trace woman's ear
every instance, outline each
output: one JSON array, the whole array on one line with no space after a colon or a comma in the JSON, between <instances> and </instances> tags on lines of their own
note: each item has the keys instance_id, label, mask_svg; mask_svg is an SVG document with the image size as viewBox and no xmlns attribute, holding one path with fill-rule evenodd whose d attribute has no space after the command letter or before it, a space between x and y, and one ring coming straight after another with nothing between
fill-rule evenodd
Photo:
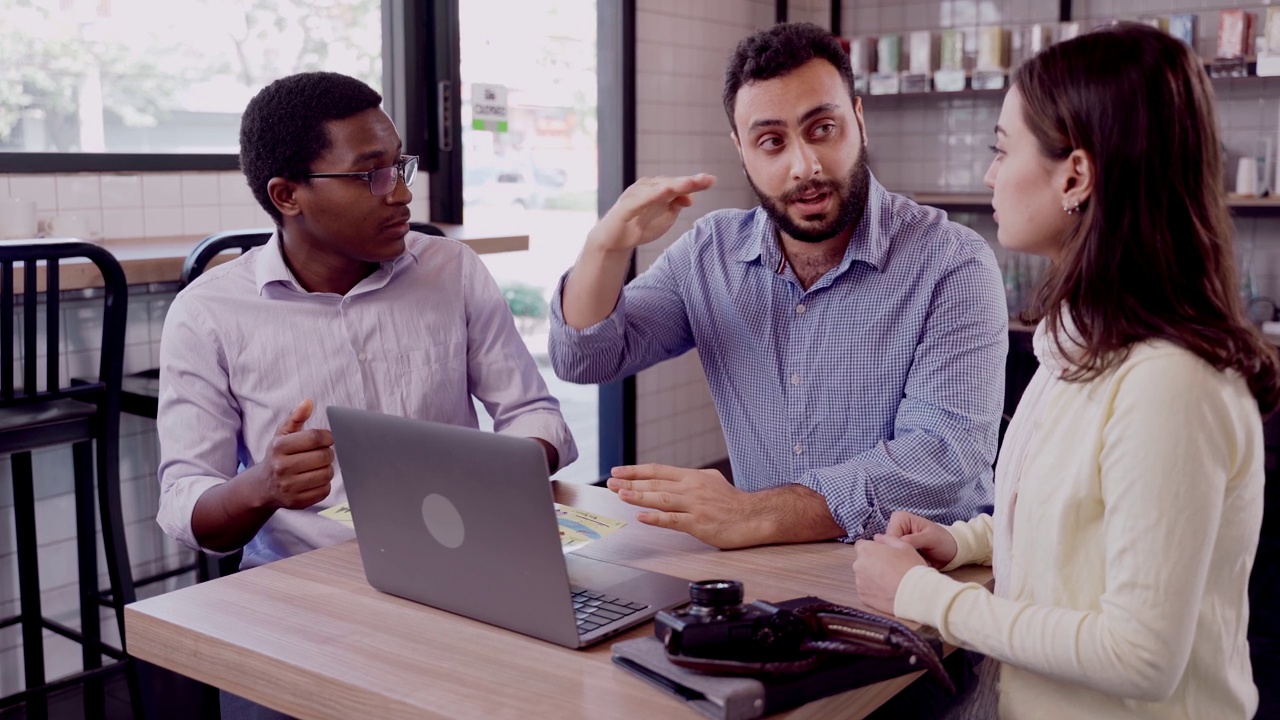
<instances>
[{"instance_id":1,"label":"woman's ear","mask_svg":"<svg viewBox=\"0 0 1280 720\"><path fill-rule=\"evenodd\" d=\"M1063 162L1064 173L1062 177L1061 188L1064 209L1071 209L1086 204L1091 197L1096 173L1093 161L1089 154L1080 149L1075 149Z\"/></svg>"}]
</instances>

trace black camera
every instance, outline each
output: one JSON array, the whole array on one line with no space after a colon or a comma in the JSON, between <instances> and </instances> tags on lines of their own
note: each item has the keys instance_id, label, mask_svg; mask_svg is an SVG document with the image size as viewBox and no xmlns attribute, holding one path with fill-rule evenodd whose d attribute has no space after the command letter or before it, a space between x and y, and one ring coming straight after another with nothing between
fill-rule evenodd
<instances>
[{"instance_id":1,"label":"black camera","mask_svg":"<svg viewBox=\"0 0 1280 720\"><path fill-rule=\"evenodd\" d=\"M708 580L690 583L690 605L684 609L659 612L655 620L655 636L663 643L668 655L753 662L786 660L802 655L801 645L809 638L809 628L806 622L791 612L762 601L743 604L744 592L742 582L727 580Z\"/></svg>"}]
</instances>

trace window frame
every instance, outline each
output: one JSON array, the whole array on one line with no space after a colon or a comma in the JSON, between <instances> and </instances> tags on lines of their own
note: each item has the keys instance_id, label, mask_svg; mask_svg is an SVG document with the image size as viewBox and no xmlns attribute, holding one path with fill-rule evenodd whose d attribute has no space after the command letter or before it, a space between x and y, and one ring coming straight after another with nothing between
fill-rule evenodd
<instances>
[{"instance_id":1,"label":"window frame","mask_svg":"<svg viewBox=\"0 0 1280 720\"><path fill-rule=\"evenodd\" d=\"M107 173L128 172L234 171L239 169L238 153L114 153L58 152L0 152L0 174L35 174L93 172ZM413 58L402 51L397 55L396 48L412 47L412 43L406 43L411 28L405 23L396 24L394 19L405 17L406 5L422 4L423 0L382 0L384 106L394 119L404 96L404 85L394 86L390 80L402 72L400 63Z\"/></svg>"},{"instance_id":2,"label":"window frame","mask_svg":"<svg viewBox=\"0 0 1280 720\"><path fill-rule=\"evenodd\" d=\"M421 156L420 172L429 182L429 216L433 222L457 224L464 222L461 122L460 34L458 0L383 0L383 92L385 107L403 135L405 154ZM636 177L636 87L636 0L597 0L599 163L598 211L602 216ZM32 153L0 152L0 174L219 171L239 170L238 156L234 153L218 154ZM634 376L600 386L599 415L600 477L607 478L612 467L636 462L636 381ZM441 126L452 128L452 144L442 141ZM635 276L634 255L627 280Z\"/></svg>"}]
</instances>

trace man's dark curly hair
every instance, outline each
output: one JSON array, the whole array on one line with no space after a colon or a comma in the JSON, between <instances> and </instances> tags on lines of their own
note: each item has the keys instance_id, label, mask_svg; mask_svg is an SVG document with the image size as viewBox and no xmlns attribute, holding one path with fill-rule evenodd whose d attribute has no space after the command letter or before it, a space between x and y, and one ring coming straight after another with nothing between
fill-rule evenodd
<instances>
[{"instance_id":1,"label":"man's dark curly hair","mask_svg":"<svg viewBox=\"0 0 1280 720\"><path fill-rule=\"evenodd\" d=\"M742 86L754 82L768 80L786 75L815 59L823 59L831 63L839 72L847 84L851 99L855 96L854 78L849 54L844 51L839 41L828 31L812 23L781 23L744 38L737 46L726 69L723 96L724 107L732 129L737 132L734 109L737 95Z\"/></svg>"},{"instance_id":2,"label":"man's dark curly hair","mask_svg":"<svg viewBox=\"0 0 1280 720\"><path fill-rule=\"evenodd\" d=\"M250 100L242 118L240 132L240 164L248 184L256 199L278 224L282 222L282 215L269 198L267 186L274 176L301 182L310 171L311 164L331 146L325 122L346 118L369 109L379 107L382 101L381 95L360 80L332 72L307 72L282 78L265 87Z\"/></svg>"}]
</instances>

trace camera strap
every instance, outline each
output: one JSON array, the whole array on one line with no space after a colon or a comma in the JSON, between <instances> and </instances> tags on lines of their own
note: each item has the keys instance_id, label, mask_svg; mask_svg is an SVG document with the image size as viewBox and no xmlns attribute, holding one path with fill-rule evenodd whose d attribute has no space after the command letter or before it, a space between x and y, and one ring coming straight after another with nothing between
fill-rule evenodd
<instances>
[{"instance_id":1,"label":"camera strap","mask_svg":"<svg viewBox=\"0 0 1280 720\"><path fill-rule=\"evenodd\" d=\"M954 684L944 669L940 656L924 638L901 623L886 617L849 607L818 601L796 605L789 602L778 611L790 613L807 628L807 636L799 646L799 654L785 659L755 662L668 654L668 659L675 665L713 675L740 675L761 677L800 674L848 656L861 656L905 658L909 664L929 672L949 692L955 692Z\"/></svg>"}]
</instances>

